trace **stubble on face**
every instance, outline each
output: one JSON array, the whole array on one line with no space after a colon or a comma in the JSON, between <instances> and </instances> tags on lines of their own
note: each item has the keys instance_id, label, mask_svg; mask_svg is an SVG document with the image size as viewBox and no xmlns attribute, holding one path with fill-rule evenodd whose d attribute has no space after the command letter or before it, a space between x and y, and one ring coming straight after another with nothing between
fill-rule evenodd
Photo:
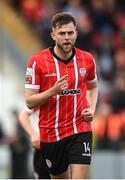
<instances>
[{"instance_id":1,"label":"stubble on face","mask_svg":"<svg viewBox=\"0 0 125 180\"><path fill-rule=\"evenodd\" d=\"M67 53L71 52L75 45L75 42L69 42L61 43L57 42L57 44L56 44L59 50L60 49L62 52Z\"/></svg>"}]
</instances>

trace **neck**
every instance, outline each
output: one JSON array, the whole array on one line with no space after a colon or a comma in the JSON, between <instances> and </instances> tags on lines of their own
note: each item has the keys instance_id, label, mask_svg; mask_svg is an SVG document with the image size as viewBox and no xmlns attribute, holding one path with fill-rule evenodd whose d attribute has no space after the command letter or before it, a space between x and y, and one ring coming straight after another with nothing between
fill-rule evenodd
<instances>
[{"instance_id":1,"label":"neck","mask_svg":"<svg viewBox=\"0 0 125 180\"><path fill-rule=\"evenodd\" d=\"M72 51L66 52L65 52L56 46L55 45L54 50L55 54L62 59L66 61L66 60L70 58L72 54Z\"/></svg>"}]
</instances>

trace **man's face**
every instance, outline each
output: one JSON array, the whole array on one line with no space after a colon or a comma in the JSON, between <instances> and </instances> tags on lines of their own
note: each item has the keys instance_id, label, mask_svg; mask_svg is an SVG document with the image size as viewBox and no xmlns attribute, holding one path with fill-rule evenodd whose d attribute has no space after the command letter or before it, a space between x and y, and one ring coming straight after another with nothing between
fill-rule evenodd
<instances>
[{"instance_id":1,"label":"man's face","mask_svg":"<svg viewBox=\"0 0 125 180\"><path fill-rule=\"evenodd\" d=\"M62 25L61 27L57 26L58 27L54 28L52 33L51 34L52 37L55 42L56 46L64 52L67 53L71 51L75 44L76 39L77 35L77 33L76 28L72 22L71 23Z\"/></svg>"}]
</instances>

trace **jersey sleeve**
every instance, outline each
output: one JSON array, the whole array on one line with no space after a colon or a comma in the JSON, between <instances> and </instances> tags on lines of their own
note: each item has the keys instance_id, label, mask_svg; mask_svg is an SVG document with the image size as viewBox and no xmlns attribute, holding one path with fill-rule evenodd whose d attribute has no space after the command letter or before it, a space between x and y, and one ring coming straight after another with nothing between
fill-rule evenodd
<instances>
[{"instance_id":1,"label":"jersey sleeve","mask_svg":"<svg viewBox=\"0 0 125 180\"><path fill-rule=\"evenodd\" d=\"M30 109L25 105L24 109L27 113L31 115L32 114L38 111L39 110L38 106L37 108Z\"/></svg>"},{"instance_id":2,"label":"jersey sleeve","mask_svg":"<svg viewBox=\"0 0 125 180\"><path fill-rule=\"evenodd\" d=\"M87 79L88 83L92 83L96 81L97 80L96 67L95 61L93 56L90 54L89 53L88 60L88 66Z\"/></svg>"},{"instance_id":3,"label":"jersey sleeve","mask_svg":"<svg viewBox=\"0 0 125 180\"><path fill-rule=\"evenodd\" d=\"M29 109L25 104L24 110L29 114L32 114L33 113L33 109Z\"/></svg>"},{"instance_id":4,"label":"jersey sleeve","mask_svg":"<svg viewBox=\"0 0 125 180\"><path fill-rule=\"evenodd\" d=\"M39 69L37 57L33 56L31 57L30 57L27 64L26 75L25 88L34 89L38 89L39 91L40 87L40 72L39 74L40 70Z\"/></svg>"}]
</instances>

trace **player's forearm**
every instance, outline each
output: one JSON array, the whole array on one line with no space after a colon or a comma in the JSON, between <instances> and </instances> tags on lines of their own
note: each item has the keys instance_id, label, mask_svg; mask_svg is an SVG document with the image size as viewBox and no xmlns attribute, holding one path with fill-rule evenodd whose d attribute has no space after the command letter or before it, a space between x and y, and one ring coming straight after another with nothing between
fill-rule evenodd
<instances>
[{"instance_id":1,"label":"player's forearm","mask_svg":"<svg viewBox=\"0 0 125 180\"><path fill-rule=\"evenodd\" d=\"M29 136L30 136L35 133L34 129L32 127L30 122L28 112L27 114L24 110L23 113L22 111L19 117L19 120L22 126L25 130Z\"/></svg>"},{"instance_id":2,"label":"player's forearm","mask_svg":"<svg viewBox=\"0 0 125 180\"><path fill-rule=\"evenodd\" d=\"M44 105L52 96L56 94L56 93L53 88L51 88L43 92L38 93L31 95L30 94L27 98L26 96L26 103L29 108L35 108L35 107Z\"/></svg>"},{"instance_id":3,"label":"player's forearm","mask_svg":"<svg viewBox=\"0 0 125 180\"><path fill-rule=\"evenodd\" d=\"M98 87L95 87L95 88L87 90L87 100L89 104L89 107L93 110L91 111L95 112L98 96Z\"/></svg>"}]
</instances>

